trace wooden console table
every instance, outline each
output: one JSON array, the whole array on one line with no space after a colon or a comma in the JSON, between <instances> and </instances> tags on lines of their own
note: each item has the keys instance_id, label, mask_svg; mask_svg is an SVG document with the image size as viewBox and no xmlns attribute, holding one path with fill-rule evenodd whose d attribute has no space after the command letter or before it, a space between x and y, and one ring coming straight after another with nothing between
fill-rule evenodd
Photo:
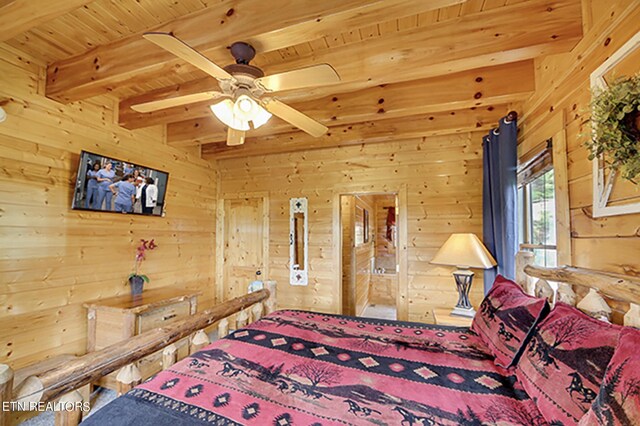
<instances>
[{"instance_id":1,"label":"wooden console table","mask_svg":"<svg viewBox=\"0 0 640 426\"><path fill-rule=\"evenodd\" d=\"M197 297L201 292L169 288L146 290L138 297L134 298L129 295L118 296L85 303L84 307L88 310L88 325L87 348L88 352L96 351L144 332L185 318L196 313L197 307ZM142 374L142 381L161 370L162 364L162 350L138 361L137 365ZM189 342L187 337L175 343L178 349L178 360L188 356L189 350ZM116 389L115 376L116 372L104 377L96 384L111 389Z\"/></svg>"}]
</instances>

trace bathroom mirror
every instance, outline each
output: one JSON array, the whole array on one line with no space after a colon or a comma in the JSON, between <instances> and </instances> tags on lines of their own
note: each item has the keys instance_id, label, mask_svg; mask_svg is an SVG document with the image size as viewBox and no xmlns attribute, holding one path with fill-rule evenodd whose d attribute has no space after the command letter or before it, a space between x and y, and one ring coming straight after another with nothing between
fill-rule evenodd
<instances>
[{"instance_id":1,"label":"bathroom mirror","mask_svg":"<svg viewBox=\"0 0 640 426\"><path fill-rule=\"evenodd\" d=\"M293 285L308 285L308 227L307 198L292 198L290 201L290 283Z\"/></svg>"}]
</instances>

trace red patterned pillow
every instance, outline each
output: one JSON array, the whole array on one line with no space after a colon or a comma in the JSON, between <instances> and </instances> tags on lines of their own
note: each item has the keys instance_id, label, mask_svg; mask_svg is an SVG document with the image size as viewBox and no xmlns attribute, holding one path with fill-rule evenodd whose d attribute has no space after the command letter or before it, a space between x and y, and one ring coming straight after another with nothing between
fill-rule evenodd
<instances>
[{"instance_id":1,"label":"red patterned pillow","mask_svg":"<svg viewBox=\"0 0 640 426\"><path fill-rule=\"evenodd\" d=\"M491 350L495 358L496 364L506 368L517 362L517 358L526 342L528 334L541 318L545 316L549 310L547 300L529 296L514 282L498 275L491 290L486 296L480 307L480 311L474 318L471 329L478 334Z\"/></svg>"},{"instance_id":2,"label":"red patterned pillow","mask_svg":"<svg viewBox=\"0 0 640 426\"><path fill-rule=\"evenodd\" d=\"M579 426L605 425L610 426L640 425L640 330L625 328L621 334L620 340L608 367L598 395L590 409L580 421Z\"/></svg>"},{"instance_id":3,"label":"red patterned pillow","mask_svg":"<svg viewBox=\"0 0 640 426\"><path fill-rule=\"evenodd\" d=\"M541 322L531 337L516 367L516 375L527 393L536 403L539 410L548 422L556 424L576 424L584 415L594 401L608 365L614 353L622 328L590 317L569 305L558 303L545 320Z\"/></svg>"}]
</instances>

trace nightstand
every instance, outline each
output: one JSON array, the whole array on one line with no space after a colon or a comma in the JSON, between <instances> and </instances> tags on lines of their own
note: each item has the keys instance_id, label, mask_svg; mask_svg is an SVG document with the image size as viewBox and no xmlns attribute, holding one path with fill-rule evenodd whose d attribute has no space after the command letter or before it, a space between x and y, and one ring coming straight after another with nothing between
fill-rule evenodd
<instances>
[{"instance_id":1,"label":"nightstand","mask_svg":"<svg viewBox=\"0 0 640 426\"><path fill-rule=\"evenodd\" d=\"M435 324L440 325L452 326L463 327L470 327L474 318L460 316L456 315L451 315L451 308L446 308L438 307L433 309L433 315Z\"/></svg>"},{"instance_id":2,"label":"nightstand","mask_svg":"<svg viewBox=\"0 0 640 426\"><path fill-rule=\"evenodd\" d=\"M88 325L87 348L88 352L96 351L145 332L186 318L196 313L198 291L181 290L172 288L160 288L143 291L140 297L133 298L129 295L107 298L84 304L88 311ZM136 361L136 363L141 372L143 380L160 371L162 367L162 350ZM174 344L178 347L177 355L179 360L189 355L189 338L185 337ZM115 378L117 371L102 378L97 384L110 389L116 389Z\"/></svg>"}]
</instances>

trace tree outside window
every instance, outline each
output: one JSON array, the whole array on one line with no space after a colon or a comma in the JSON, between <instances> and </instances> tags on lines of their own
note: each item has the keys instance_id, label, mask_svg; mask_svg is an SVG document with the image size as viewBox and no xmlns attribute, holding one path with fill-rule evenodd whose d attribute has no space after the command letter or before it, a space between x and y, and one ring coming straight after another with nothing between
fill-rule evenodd
<instances>
[{"instance_id":1,"label":"tree outside window","mask_svg":"<svg viewBox=\"0 0 640 426\"><path fill-rule=\"evenodd\" d=\"M551 267L557 265L556 232L555 203L555 194L554 171L550 169L519 188L519 199L520 241L521 249L533 251L535 258L534 262L538 265Z\"/></svg>"}]
</instances>

